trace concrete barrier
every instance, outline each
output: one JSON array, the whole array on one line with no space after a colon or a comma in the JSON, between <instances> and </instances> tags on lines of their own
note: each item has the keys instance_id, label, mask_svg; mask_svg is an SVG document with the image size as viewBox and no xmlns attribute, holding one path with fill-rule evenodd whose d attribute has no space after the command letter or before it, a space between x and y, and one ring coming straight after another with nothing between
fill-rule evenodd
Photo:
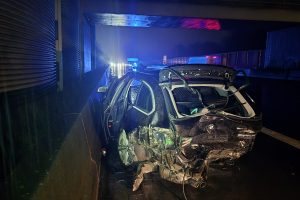
<instances>
[{"instance_id":1,"label":"concrete barrier","mask_svg":"<svg viewBox=\"0 0 300 200\"><path fill-rule=\"evenodd\" d=\"M90 108L87 104L80 113L69 113L69 115L74 115L76 119L60 148L54 161L43 181L40 183L32 199L37 200L43 199L44 200L50 199L54 200L66 200L70 199L75 200L79 200L83 199L94 200L98 199L100 168L100 161L101 157L100 150L100 142L95 130L95 129Z\"/></svg>"}]
</instances>

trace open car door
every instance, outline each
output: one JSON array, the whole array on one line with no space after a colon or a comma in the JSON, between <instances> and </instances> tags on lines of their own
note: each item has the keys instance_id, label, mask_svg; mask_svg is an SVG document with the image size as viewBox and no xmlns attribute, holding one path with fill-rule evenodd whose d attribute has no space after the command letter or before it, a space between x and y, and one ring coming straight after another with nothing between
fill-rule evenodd
<instances>
[{"instance_id":1,"label":"open car door","mask_svg":"<svg viewBox=\"0 0 300 200\"><path fill-rule=\"evenodd\" d=\"M155 101L154 94L153 90L149 84L143 80L133 79L130 83L129 89L128 92L128 106L126 114L125 125L126 125L125 129L130 130L131 130L139 126L146 126L148 125L155 110Z\"/></svg>"},{"instance_id":2,"label":"open car door","mask_svg":"<svg viewBox=\"0 0 300 200\"><path fill-rule=\"evenodd\" d=\"M110 100L109 104L104 111L104 118L103 127L107 135L107 137L113 139L118 137L118 133L123 122L123 118L127 108L127 96L129 84L129 78L125 78L124 80L120 81L119 85L116 88L112 97L108 97L110 98Z\"/></svg>"}]
</instances>

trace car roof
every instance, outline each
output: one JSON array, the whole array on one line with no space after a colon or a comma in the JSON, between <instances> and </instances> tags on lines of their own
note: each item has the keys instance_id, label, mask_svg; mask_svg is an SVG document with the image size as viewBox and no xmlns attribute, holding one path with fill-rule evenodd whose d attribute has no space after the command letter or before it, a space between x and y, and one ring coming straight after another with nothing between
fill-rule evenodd
<instances>
[{"instance_id":1,"label":"car roof","mask_svg":"<svg viewBox=\"0 0 300 200\"><path fill-rule=\"evenodd\" d=\"M190 70L197 68L201 69L203 68L220 69L234 70L234 69L228 66L217 64L174 64L176 65L171 65L164 68L161 70L168 68L176 69L177 68L183 68L192 69Z\"/></svg>"},{"instance_id":2,"label":"car roof","mask_svg":"<svg viewBox=\"0 0 300 200\"><path fill-rule=\"evenodd\" d=\"M159 74L160 70L142 70L144 71L133 72L129 72L125 75L128 76L129 76L133 78L134 77L145 79L153 79L158 81L159 79Z\"/></svg>"},{"instance_id":3,"label":"car roof","mask_svg":"<svg viewBox=\"0 0 300 200\"><path fill-rule=\"evenodd\" d=\"M186 81L191 82L232 82L235 78L236 74L236 70L230 67L222 65L212 64L180 64L176 65L172 65L165 68L161 70L159 77L160 77L160 82L176 82L180 80L180 77L178 80L178 75L182 76ZM173 72L170 77L170 72L172 73Z\"/></svg>"},{"instance_id":4,"label":"car roof","mask_svg":"<svg viewBox=\"0 0 300 200\"><path fill-rule=\"evenodd\" d=\"M171 69L179 72L183 70L186 71L190 71L201 70L205 71L210 70L214 72L228 72L232 75L235 76L234 71L236 71L232 68L227 66L214 64L178 64L174 65L166 66L160 69L156 68L146 68L141 71L133 72L129 72L124 76L128 76L133 78L135 77L141 79L145 79L149 80L150 79L156 82L159 82L161 72L167 69ZM216 77L213 76L209 77L206 76L205 78L203 77L199 77L198 76L197 81L204 80L209 81L216 80Z\"/></svg>"}]
</instances>

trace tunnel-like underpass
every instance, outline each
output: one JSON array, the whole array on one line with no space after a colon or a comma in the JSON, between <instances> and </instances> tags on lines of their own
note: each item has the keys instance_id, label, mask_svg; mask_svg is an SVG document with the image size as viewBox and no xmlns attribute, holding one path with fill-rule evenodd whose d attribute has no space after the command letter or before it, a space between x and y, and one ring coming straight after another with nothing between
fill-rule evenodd
<instances>
[{"instance_id":1,"label":"tunnel-like underpass","mask_svg":"<svg viewBox=\"0 0 300 200\"><path fill-rule=\"evenodd\" d=\"M155 199L299 199L299 135L298 116L300 112L298 91L300 76L299 3L293 0L283 1L200 1L160 0L124 1L68 0L14 1L2 0L0 6L0 199ZM192 62L227 65L236 69L243 69L250 78L251 85L246 89L256 102L256 106L262 112L263 126L268 127L258 134L252 151L243 157L232 168L217 170L211 169L207 187L202 189L195 189L187 185L175 184L161 179L158 173L147 174L139 190L131 192L135 169L114 168L114 156L118 156L116 150L106 149L108 155L104 156L103 126L101 125L100 108L103 102L96 90L107 80L100 78L107 76L105 70L110 67L119 72L124 73L123 66L135 66L137 71L150 67L155 68L175 64L184 64ZM269 128L279 133L267 131Z\"/></svg>"}]
</instances>

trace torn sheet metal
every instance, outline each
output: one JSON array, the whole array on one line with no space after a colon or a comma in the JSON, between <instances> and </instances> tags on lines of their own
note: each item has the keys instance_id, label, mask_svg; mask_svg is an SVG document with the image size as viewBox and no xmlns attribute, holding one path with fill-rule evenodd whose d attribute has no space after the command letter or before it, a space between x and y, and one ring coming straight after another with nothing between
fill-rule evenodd
<instances>
[{"instance_id":1,"label":"torn sheet metal","mask_svg":"<svg viewBox=\"0 0 300 200\"><path fill-rule=\"evenodd\" d=\"M140 164L138 170L137 175L133 184L133 189L131 190L136 191L138 189L143 180L143 175L147 173L153 172L157 166L155 163L150 162L147 162Z\"/></svg>"},{"instance_id":2,"label":"torn sheet metal","mask_svg":"<svg viewBox=\"0 0 300 200\"><path fill-rule=\"evenodd\" d=\"M230 163L239 158L251 149L256 135L257 131L254 127L259 127L259 123L255 125L256 122L237 121L221 116L211 114L200 117L196 120L184 121L183 125L175 124L175 130L155 127L139 127L128 133L121 133L125 135L120 137L126 147L127 152L126 156L120 156L124 164L139 163L139 167L133 187L133 191L137 190L143 179L143 174L155 171L159 171L161 177L172 182L182 184L189 184L196 188L205 187L207 179L207 171L211 164L220 164L224 165ZM122 155L122 144L119 149L120 155Z\"/></svg>"}]
</instances>

